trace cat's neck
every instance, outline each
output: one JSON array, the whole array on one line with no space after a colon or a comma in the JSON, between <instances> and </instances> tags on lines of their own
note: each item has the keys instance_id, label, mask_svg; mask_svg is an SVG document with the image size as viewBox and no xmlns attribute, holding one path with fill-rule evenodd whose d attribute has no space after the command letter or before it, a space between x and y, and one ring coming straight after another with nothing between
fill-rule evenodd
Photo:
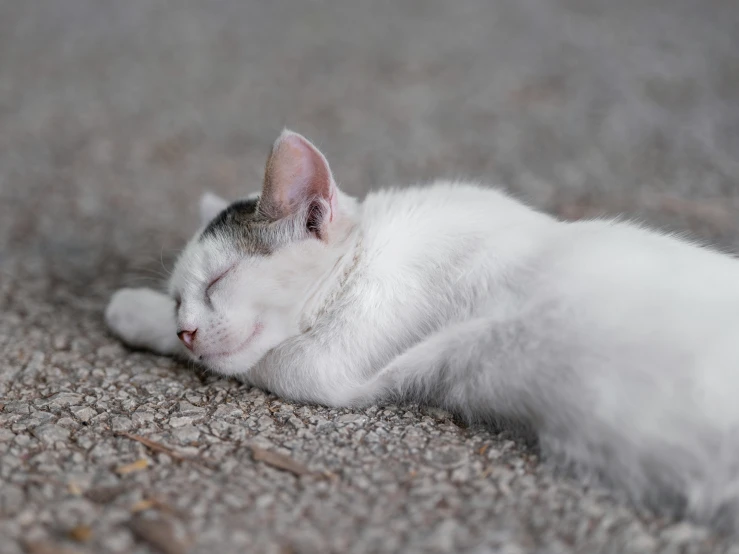
<instances>
[{"instance_id":1,"label":"cat's neck","mask_svg":"<svg viewBox=\"0 0 739 554\"><path fill-rule=\"evenodd\" d=\"M346 211L337 222L334 239L327 265L327 271L308 292L305 303L299 317L299 326L301 333L308 332L331 307L339 297L357 268L359 264L363 250L362 231L356 216L356 205L354 199L345 196L341 201Z\"/></svg>"}]
</instances>

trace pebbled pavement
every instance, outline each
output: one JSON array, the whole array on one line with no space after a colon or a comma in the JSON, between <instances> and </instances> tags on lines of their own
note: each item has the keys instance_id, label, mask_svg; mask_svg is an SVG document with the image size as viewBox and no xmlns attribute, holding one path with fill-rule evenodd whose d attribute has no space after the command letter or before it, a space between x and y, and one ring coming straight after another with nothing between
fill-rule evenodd
<instances>
[{"instance_id":1,"label":"pebbled pavement","mask_svg":"<svg viewBox=\"0 0 739 554\"><path fill-rule=\"evenodd\" d=\"M300 2L27 0L0 5L0 553L127 553L522 552L739 552L704 528L636 513L614 495L558 476L538 461L536 451L516 443L503 431L463 427L442 412L407 407L346 411L290 404L233 382L198 373L171 360L126 350L105 332L101 313L116 287L158 282L192 229L196 202L205 187L233 198L258 187L268 147L284 124L309 136L325 150L343 188L359 196L372 187L457 176L501 183L534 205L570 218L622 213L738 251L739 241L739 6L730 0L548 0L306 1Z\"/></svg>"}]
</instances>

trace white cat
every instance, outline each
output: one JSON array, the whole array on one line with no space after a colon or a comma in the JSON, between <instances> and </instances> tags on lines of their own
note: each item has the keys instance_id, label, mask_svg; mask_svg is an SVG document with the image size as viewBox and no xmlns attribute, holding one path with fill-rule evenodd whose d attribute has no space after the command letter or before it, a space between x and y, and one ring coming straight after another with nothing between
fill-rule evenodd
<instances>
[{"instance_id":1,"label":"white cat","mask_svg":"<svg viewBox=\"0 0 739 554\"><path fill-rule=\"evenodd\" d=\"M536 432L545 456L589 476L595 476L628 492L633 500L670 514L705 521L733 531L739 523L739 260L626 223L606 220L565 223L533 210L495 190L462 183L439 182L426 187L374 192L360 203L339 191L324 156L304 137L286 130L277 140L268 159L262 194L231 204L207 194L202 202L203 225L179 258L169 284L169 296L147 289L124 289L115 293L105 314L110 328L127 344L161 353L187 355L215 372L237 377L289 399L335 406L355 406L402 400L420 401L450 409L473 421L511 421Z\"/></svg>"}]
</instances>

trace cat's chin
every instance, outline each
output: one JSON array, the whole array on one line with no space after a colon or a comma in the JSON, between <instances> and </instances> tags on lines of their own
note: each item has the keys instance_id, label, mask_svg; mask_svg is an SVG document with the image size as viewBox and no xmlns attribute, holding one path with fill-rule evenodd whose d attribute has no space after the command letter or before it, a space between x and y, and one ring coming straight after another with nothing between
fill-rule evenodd
<instances>
[{"instance_id":1,"label":"cat's chin","mask_svg":"<svg viewBox=\"0 0 739 554\"><path fill-rule=\"evenodd\" d=\"M204 357L198 360L201 365L211 372L228 377L239 377L245 375L257 363L261 356L249 355L242 354L227 357L223 357L209 360Z\"/></svg>"},{"instance_id":2,"label":"cat's chin","mask_svg":"<svg viewBox=\"0 0 739 554\"><path fill-rule=\"evenodd\" d=\"M198 363L214 373L230 377L243 378L271 351L300 334L296 323L291 321L287 323L282 319L271 317L267 314L262 314L256 321L250 334L241 345L238 345L228 352L197 352L196 356Z\"/></svg>"},{"instance_id":3,"label":"cat's chin","mask_svg":"<svg viewBox=\"0 0 739 554\"><path fill-rule=\"evenodd\" d=\"M238 377L247 374L252 367L262 358L267 349L260 344L255 344L252 342L243 349L227 354L204 355L198 359L199 363L210 371L224 376L233 377Z\"/></svg>"}]
</instances>

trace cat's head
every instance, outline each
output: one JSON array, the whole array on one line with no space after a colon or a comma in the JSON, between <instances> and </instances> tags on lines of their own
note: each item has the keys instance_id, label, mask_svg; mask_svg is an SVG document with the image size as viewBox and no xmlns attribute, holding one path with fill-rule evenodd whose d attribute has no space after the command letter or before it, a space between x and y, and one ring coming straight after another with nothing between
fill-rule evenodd
<instances>
[{"instance_id":1,"label":"cat's head","mask_svg":"<svg viewBox=\"0 0 739 554\"><path fill-rule=\"evenodd\" d=\"M177 334L195 358L214 371L231 375L245 372L267 352L284 341L299 334L301 315L323 279L336 263L343 243L353 225L354 201L339 191L325 157L304 136L285 130L275 142L268 159L261 193L231 204L211 194L204 195L201 204L202 229L191 240L176 263L168 289L177 304Z\"/></svg>"}]
</instances>

